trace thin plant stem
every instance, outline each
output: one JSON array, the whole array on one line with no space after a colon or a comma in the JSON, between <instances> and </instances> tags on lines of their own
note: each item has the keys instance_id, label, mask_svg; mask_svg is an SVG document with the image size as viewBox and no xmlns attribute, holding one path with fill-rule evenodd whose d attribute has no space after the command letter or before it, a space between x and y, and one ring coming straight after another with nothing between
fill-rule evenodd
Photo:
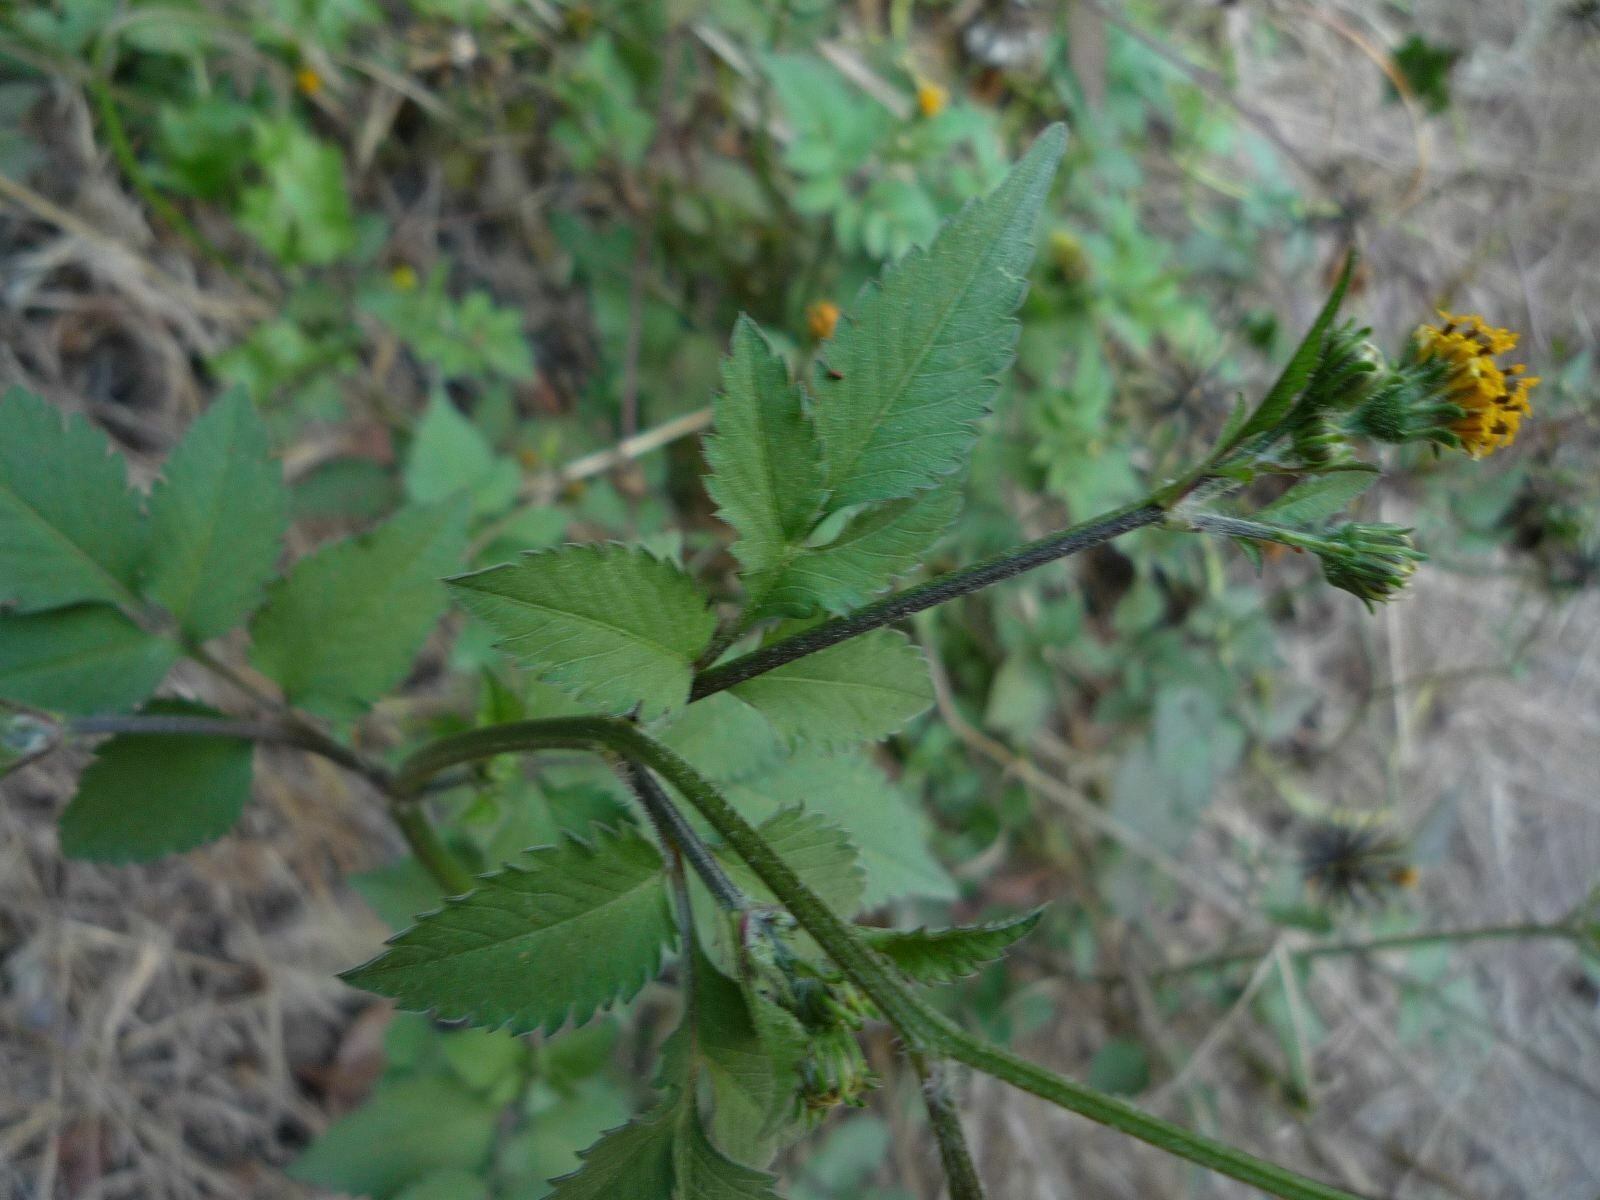
<instances>
[{"instance_id":1,"label":"thin plant stem","mask_svg":"<svg viewBox=\"0 0 1600 1200\"><path fill-rule=\"evenodd\" d=\"M949 1188L950 1200L983 1200L984 1192L967 1144L959 1113L949 1089L946 1068L923 1053L914 1051L908 1056L917 1075Z\"/></svg>"},{"instance_id":2,"label":"thin plant stem","mask_svg":"<svg viewBox=\"0 0 1600 1200\"><path fill-rule=\"evenodd\" d=\"M650 773L635 762L626 762L620 768L620 772L668 847L688 861L719 905L730 912L744 912L750 908L750 901L727 874L712 852Z\"/></svg>"},{"instance_id":3,"label":"thin plant stem","mask_svg":"<svg viewBox=\"0 0 1600 1200\"><path fill-rule=\"evenodd\" d=\"M1131 531L1158 523L1166 514L1166 508L1147 502L1123 508L1018 547L967 568L951 572L707 670L696 675L688 699L693 702L729 688L794 661L927 609L1014 577L1042 565L1086 550Z\"/></svg>"},{"instance_id":4,"label":"thin plant stem","mask_svg":"<svg viewBox=\"0 0 1600 1200\"><path fill-rule=\"evenodd\" d=\"M81 716L67 721L68 732L79 735L133 735L202 736L244 739L259 743L288 745L316 754L368 779L382 790L388 790L388 774L383 768L308 726L277 720L255 720L219 717L153 714Z\"/></svg>"},{"instance_id":5,"label":"thin plant stem","mask_svg":"<svg viewBox=\"0 0 1600 1200\"><path fill-rule=\"evenodd\" d=\"M1484 941L1541 939L1576 940L1578 935L1569 924L1523 922L1453 930L1433 930L1381 936L1365 940L1327 943L1287 950L1289 957L1298 962L1341 956L1360 955L1439 944L1458 944ZM1254 962L1273 948L1266 946L1205 957L1159 969L1148 976L1156 980L1232 967Z\"/></svg>"},{"instance_id":6,"label":"thin plant stem","mask_svg":"<svg viewBox=\"0 0 1600 1200\"><path fill-rule=\"evenodd\" d=\"M473 890L476 885L476 880L444 843L420 803L394 805L393 812L396 823L418 862L427 870L434 880L450 894L461 895Z\"/></svg>"}]
</instances>

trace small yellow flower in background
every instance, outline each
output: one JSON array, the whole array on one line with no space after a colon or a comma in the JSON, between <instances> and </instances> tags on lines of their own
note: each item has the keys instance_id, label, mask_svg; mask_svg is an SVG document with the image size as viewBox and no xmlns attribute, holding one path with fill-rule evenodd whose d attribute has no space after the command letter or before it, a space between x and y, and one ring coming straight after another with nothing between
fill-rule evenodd
<instances>
[{"instance_id":1,"label":"small yellow flower in background","mask_svg":"<svg viewBox=\"0 0 1600 1200\"><path fill-rule=\"evenodd\" d=\"M1081 242L1070 232L1064 229L1056 229L1049 235L1049 250L1055 266L1065 280L1070 283L1081 283L1087 280L1090 273L1090 264Z\"/></svg>"},{"instance_id":2,"label":"small yellow flower in background","mask_svg":"<svg viewBox=\"0 0 1600 1200\"><path fill-rule=\"evenodd\" d=\"M824 341L833 336L840 314L839 306L829 300L818 300L809 305L806 311L806 320L808 331L815 340Z\"/></svg>"},{"instance_id":3,"label":"small yellow flower in background","mask_svg":"<svg viewBox=\"0 0 1600 1200\"><path fill-rule=\"evenodd\" d=\"M399 264L390 271L390 283L396 290L407 292L415 289L418 283L418 277L414 268L408 264Z\"/></svg>"},{"instance_id":4,"label":"small yellow flower in background","mask_svg":"<svg viewBox=\"0 0 1600 1200\"><path fill-rule=\"evenodd\" d=\"M939 115L947 106L949 97L946 88L927 80L923 80L918 83L916 94L917 107L922 117L930 119Z\"/></svg>"},{"instance_id":5,"label":"small yellow flower in background","mask_svg":"<svg viewBox=\"0 0 1600 1200\"><path fill-rule=\"evenodd\" d=\"M302 65L295 73L294 79L297 89L303 94L309 97L317 95L323 87L323 80L320 74L309 66Z\"/></svg>"},{"instance_id":6,"label":"small yellow flower in background","mask_svg":"<svg viewBox=\"0 0 1600 1200\"><path fill-rule=\"evenodd\" d=\"M1464 415L1450 423L1449 428L1460 440L1461 446L1476 459L1513 443L1524 418L1533 415L1527 394L1541 379L1526 375L1524 363L1501 368L1493 358L1515 348L1519 340L1516 332L1487 325L1479 315L1458 316L1441 309L1442 326L1421 326L1414 338L1419 361L1441 361L1447 364L1443 399L1463 410Z\"/></svg>"}]
</instances>

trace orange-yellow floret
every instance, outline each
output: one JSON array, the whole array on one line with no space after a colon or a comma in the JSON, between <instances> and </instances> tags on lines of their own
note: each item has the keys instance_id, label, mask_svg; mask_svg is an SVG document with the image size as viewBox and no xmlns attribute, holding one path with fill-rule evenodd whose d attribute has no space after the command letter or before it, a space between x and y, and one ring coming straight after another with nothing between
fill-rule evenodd
<instances>
[{"instance_id":1,"label":"orange-yellow floret","mask_svg":"<svg viewBox=\"0 0 1600 1200\"><path fill-rule=\"evenodd\" d=\"M1528 394L1541 379L1526 375L1524 363L1501 368L1493 358L1515 348L1519 340L1516 332L1487 325L1479 315L1454 315L1441 309L1441 326L1422 326L1415 335L1416 352L1421 361L1440 360L1448 364L1443 398L1464 412L1448 426L1460 440L1461 447L1476 458L1512 444L1524 418L1532 415Z\"/></svg>"},{"instance_id":2,"label":"orange-yellow floret","mask_svg":"<svg viewBox=\"0 0 1600 1200\"><path fill-rule=\"evenodd\" d=\"M833 334L840 316L840 308L830 300L819 300L809 305L806 311L806 319L808 330L813 338L818 341L828 340Z\"/></svg>"},{"instance_id":3,"label":"orange-yellow floret","mask_svg":"<svg viewBox=\"0 0 1600 1200\"><path fill-rule=\"evenodd\" d=\"M939 115L948 104L948 93L945 88L933 82L924 80L918 83L916 94L916 101L919 112L925 118L930 119Z\"/></svg>"}]
</instances>

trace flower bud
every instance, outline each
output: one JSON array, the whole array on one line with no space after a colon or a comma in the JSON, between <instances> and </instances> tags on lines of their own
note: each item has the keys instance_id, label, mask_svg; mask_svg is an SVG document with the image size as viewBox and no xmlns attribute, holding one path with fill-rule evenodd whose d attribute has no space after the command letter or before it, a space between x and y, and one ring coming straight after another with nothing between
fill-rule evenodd
<instances>
[{"instance_id":1,"label":"flower bud","mask_svg":"<svg viewBox=\"0 0 1600 1200\"><path fill-rule=\"evenodd\" d=\"M1311 547L1319 555L1325 577L1330 584L1357 596L1371 609L1374 602L1386 602L1402 591L1419 562L1427 557L1412 544L1409 529L1391 524L1346 523Z\"/></svg>"}]
</instances>

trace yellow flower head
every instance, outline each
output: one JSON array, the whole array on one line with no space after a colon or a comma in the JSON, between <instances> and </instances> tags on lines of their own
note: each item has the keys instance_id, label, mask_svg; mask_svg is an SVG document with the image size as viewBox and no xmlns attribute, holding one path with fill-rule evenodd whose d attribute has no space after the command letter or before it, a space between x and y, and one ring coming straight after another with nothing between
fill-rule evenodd
<instances>
[{"instance_id":1,"label":"yellow flower head","mask_svg":"<svg viewBox=\"0 0 1600 1200\"><path fill-rule=\"evenodd\" d=\"M930 81L924 80L919 82L916 93L917 108L922 117L930 119L939 115L947 106L949 97L946 89Z\"/></svg>"},{"instance_id":2,"label":"yellow flower head","mask_svg":"<svg viewBox=\"0 0 1600 1200\"><path fill-rule=\"evenodd\" d=\"M840 308L830 300L818 300L809 305L806 311L807 328L813 338L818 341L825 341L833 335L840 315Z\"/></svg>"},{"instance_id":3,"label":"yellow flower head","mask_svg":"<svg viewBox=\"0 0 1600 1200\"><path fill-rule=\"evenodd\" d=\"M403 263L394 267L390 273L390 283L397 291L408 292L414 290L418 284L418 276L416 270L408 264Z\"/></svg>"},{"instance_id":4,"label":"yellow flower head","mask_svg":"<svg viewBox=\"0 0 1600 1200\"><path fill-rule=\"evenodd\" d=\"M295 73L294 77L296 86L301 93L309 97L317 95L323 87L323 80L319 73L309 66L301 66Z\"/></svg>"},{"instance_id":5,"label":"yellow flower head","mask_svg":"<svg viewBox=\"0 0 1600 1200\"><path fill-rule=\"evenodd\" d=\"M1517 347L1518 334L1488 325L1477 315L1458 316L1441 309L1442 325L1420 327L1414 338L1418 360L1447 363L1443 398L1464 412L1448 426L1460 440L1461 446L1476 458L1513 443L1524 418L1532 415L1527 394L1541 379L1526 375L1524 363L1501 368L1493 358Z\"/></svg>"}]
</instances>

